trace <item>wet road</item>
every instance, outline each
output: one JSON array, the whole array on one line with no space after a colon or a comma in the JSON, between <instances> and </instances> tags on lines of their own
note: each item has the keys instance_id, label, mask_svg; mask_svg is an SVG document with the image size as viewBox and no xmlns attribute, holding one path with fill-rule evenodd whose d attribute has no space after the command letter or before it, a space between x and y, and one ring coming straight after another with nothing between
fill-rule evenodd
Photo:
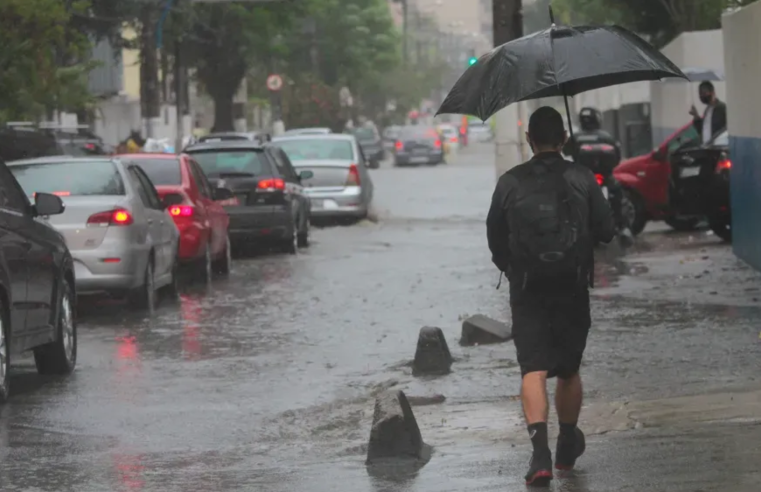
<instances>
[{"instance_id":1,"label":"wet road","mask_svg":"<svg viewBox=\"0 0 761 492\"><path fill-rule=\"evenodd\" d=\"M14 367L12 402L0 410L0 491L210 491L214 490L299 491L412 491L525 490L519 479L529 456L517 401L518 371L512 344L462 349L456 345L462 316L479 312L505 320L509 315L505 290L495 291L497 277L486 248L483 222L493 187L493 149L486 145L468 149L449 164L438 168L382 169L372 172L376 187L375 222L315 230L311 248L298 256L268 255L238 260L229 279L217 281L209 291L188 286L177 305L163 305L152 319L114 305L87 309L80 323L79 360L75 375L64 380L37 377L30 361ZM589 450L575 476L557 482L554 490L635 491L757 490L761 413L741 408L730 420L711 402L672 398L731 390L743 394L761 387L759 276L749 272L707 233L666 234L656 228L641 238L635 253L623 261L613 247L603 253L608 265L600 266L594 303L594 326L584 367L588 407L582 420L589 435ZM391 387L404 389L410 395L445 394L445 404L415 408L424 439L435 448L433 458L420 472L406 476L369 476L363 464L375 393ZM434 379L413 379L407 364L413 355L420 326L441 326L457 360L450 376ZM713 420L672 416L703 405Z\"/></svg>"}]
</instances>

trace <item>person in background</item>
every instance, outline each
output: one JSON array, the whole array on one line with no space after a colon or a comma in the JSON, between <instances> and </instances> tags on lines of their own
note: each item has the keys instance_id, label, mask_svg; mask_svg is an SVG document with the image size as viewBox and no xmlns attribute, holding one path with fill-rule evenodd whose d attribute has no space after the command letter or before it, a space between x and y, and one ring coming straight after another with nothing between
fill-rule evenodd
<instances>
[{"instance_id":1,"label":"person in background","mask_svg":"<svg viewBox=\"0 0 761 492\"><path fill-rule=\"evenodd\" d=\"M693 118L693 124L700 135L703 144L708 143L716 133L725 129L727 125L727 111L726 104L717 98L713 84L708 81L704 81L699 86L699 96L700 100L706 107L701 117L694 105L690 109L689 113Z\"/></svg>"},{"instance_id":2,"label":"person in background","mask_svg":"<svg viewBox=\"0 0 761 492\"><path fill-rule=\"evenodd\" d=\"M527 485L537 486L548 485L553 476L552 454L548 442L548 404L546 380L557 376L555 403L560 427L555 456L555 468L570 471L585 449L585 436L577 426L582 403L582 384L579 371L591 323L589 290L594 260L593 246L598 242L609 243L615 237L615 226L611 209L591 171L582 165L565 160L560 152L567 140L562 116L552 107L541 107L530 116L527 138L534 155L531 160L510 170L501 176L495 189L487 219L487 238L493 262L509 280L513 339L522 376L521 398L533 452L525 479Z\"/></svg>"}]
</instances>

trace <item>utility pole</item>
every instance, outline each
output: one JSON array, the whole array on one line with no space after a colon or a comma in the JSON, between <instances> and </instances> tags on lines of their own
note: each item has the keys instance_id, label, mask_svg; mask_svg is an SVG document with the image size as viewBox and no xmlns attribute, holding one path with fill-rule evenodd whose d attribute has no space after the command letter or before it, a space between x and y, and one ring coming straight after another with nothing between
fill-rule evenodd
<instances>
[{"instance_id":1,"label":"utility pole","mask_svg":"<svg viewBox=\"0 0 761 492\"><path fill-rule=\"evenodd\" d=\"M392 0L393 3L397 3L401 4L402 8L402 31L403 29L402 38L402 50L403 60L406 65L408 61L408 0Z\"/></svg>"},{"instance_id":2,"label":"utility pole","mask_svg":"<svg viewBox=\"0 0 761 492\"><path fill-rule=\"evenodd\" d=\"M498 178L504 173L527 159L527 154L522 133L524 118L524 103L517 103L502 110L496 114L495 157L496 174ZM493 42L496 47L523 36L522 0L492 0L493 28Z\"/></svg>"}]
</instances>

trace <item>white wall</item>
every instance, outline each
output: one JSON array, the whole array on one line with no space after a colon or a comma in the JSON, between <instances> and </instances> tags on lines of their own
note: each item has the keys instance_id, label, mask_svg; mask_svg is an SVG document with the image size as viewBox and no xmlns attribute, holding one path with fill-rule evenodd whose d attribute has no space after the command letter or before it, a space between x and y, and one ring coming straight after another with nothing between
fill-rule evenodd
<instances>
[{"instance_id":1,"label":"white wall","mask_svg":"<svg viewBox=\"0 0 761 492\"><path fill-rule=\"evenodd\" d=\"M637 82L622 85L607 87L579 94L574 99L574 103L577 108L588 107L594 107L603 112L610 110L618 110L622 106L630 104L638 104L650 102L650 82Z\"/></svg>"},{"instance_id":2,"label":"white wall","mask_svg":"<svg viewBox=\"0 0 761 492\"><path fill-rule=\"evenodd\" d=\"M701 114L705 107L699 100L697 93L699 83L693 83L677 81L650 82L651 104L651 122L653 130L653 140L656 145L672 132L690 121L689 110L693 103ZM724 44L721 30L704 31L683 33L661 51L680 68L690 67L724 69ZM714 82L718 98L723 100L726 94L724 82Z\"/></svg>"},{"instance_id":3,"label":"white wall","mask_svg":"<svg viewBox=\"0 0 761 492\"><path fill-rule=\"evenodd\" d=\"M95 131L107 144L116 145L129 136L131 130L140 130L145 138L147 136L146 123L141 119L140 108L140 102L124 96L119 96L103 102L99 106L98 116L95 125ZM167 138L174 143L176 124L176 111L174 105L162 105L160 113L160 117L153 120L153 137L159 139ZM188 115L184 120L184 135L190 135L192 118Z\"/></svg>"}]
</instances>

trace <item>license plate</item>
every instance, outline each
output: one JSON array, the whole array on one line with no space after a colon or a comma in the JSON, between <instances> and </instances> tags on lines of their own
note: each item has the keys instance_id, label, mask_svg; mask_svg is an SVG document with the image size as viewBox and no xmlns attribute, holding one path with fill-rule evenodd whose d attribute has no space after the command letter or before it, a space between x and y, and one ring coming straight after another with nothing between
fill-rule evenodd
<instances>
[{"instance_id":1,"label":"license plate","mask_svg":"<svg viewBox=\"0 0 761 492\"><path fill-rule=\"evenodd\" d=\"M424 155L428 153L428 149L422 148L423 149L419 148L413 151L413 154L420 155Z\"/></svg>"},{"instance_id":2,"label":"license plate","mask_svg":"<svg viewBox=\"0 0 761 492\"><path fill-rule=\"evenodd\" d=\"M332 200L327 199L323 201L323 208L327 210L333 210L339 208L339 207L338 203L333 200Z\"/></svg>"},{"instance_id":3,"label":"license plate","mask_svg":"<svg viewBox=\"0 0 761 492\"><path fill-rule=\"evenodd\" d=\"M414 156L412 157L411 157L410 161L414 163L421 163L429 161L427 156Z\"/></svg>"},{"instance_id":4,"label":"license plate","mask_svg":"<svg viewBox=\"0 0 761 492\"><path fill-rule=\"evenodd\" d=\"M602 186L602 191L603 195L607 200L609 197L609 192L607 187L606 186Z\"/></svg>"},{"instance_id":5,"label":"license plate","mask_svg":"<svg viewBox=\"0 0 761 492\"><path fill-rule=\"evenodd\" d=\"M684 178L687 177L691 177L698 176L700 172L700 167L683 167L680 172L680 176Z\"/></svg>"}]
</instances>

